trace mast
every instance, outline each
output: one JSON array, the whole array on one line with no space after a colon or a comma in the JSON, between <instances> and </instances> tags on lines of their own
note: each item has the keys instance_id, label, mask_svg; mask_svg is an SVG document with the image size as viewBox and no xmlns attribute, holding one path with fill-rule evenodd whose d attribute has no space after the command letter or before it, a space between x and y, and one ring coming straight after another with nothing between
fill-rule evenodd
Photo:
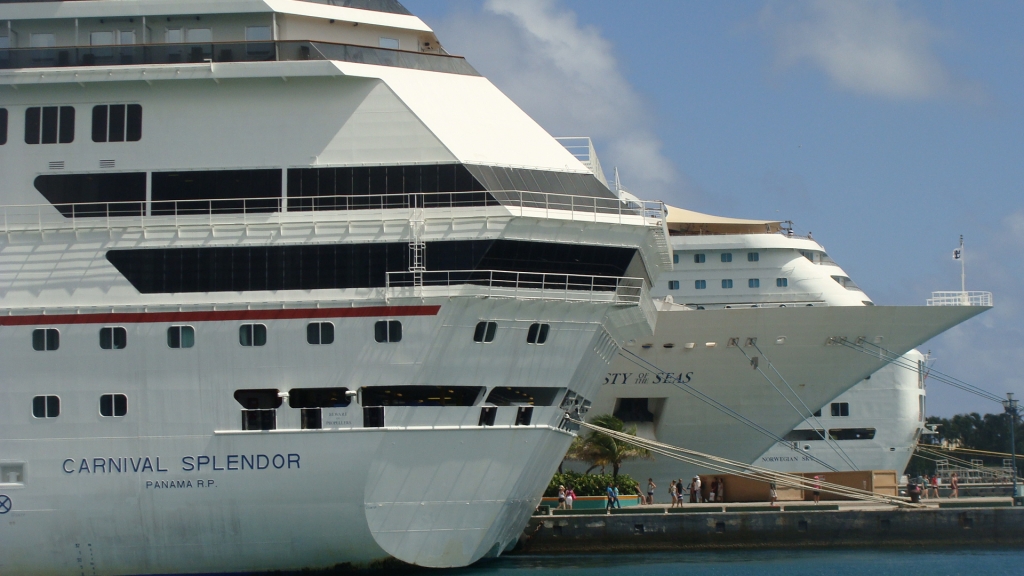
<instances>
[{"instance_id":1,"label":"mast","mask_svg":"<svg viewBox=\"0 0 1024 576\"><path fill-rule=\"evenodd\" d=\"M965 282L965 276L964 247L964 242L963 235L960 235L960 251L959 249L961 268L961 291L966 293Z\"/></svg>"}]
</instances>

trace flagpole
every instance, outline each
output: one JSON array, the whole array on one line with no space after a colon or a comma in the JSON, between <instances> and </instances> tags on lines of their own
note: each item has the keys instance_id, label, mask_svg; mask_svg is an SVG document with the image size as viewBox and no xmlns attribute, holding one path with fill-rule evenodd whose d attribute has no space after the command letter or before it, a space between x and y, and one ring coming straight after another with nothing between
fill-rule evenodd
<instances>
[{"instance_id":1,"label":"flagpole","mask_svg":"<svg viewBox=\"0 0 1024 576\"><path fill-rule=\"evenodd\" d=\"M965 255L963 250L964 244L963 235L960 235L960 250L961 272L961 291L966 295L965 280Z\"/></svg>"}]
</instances>

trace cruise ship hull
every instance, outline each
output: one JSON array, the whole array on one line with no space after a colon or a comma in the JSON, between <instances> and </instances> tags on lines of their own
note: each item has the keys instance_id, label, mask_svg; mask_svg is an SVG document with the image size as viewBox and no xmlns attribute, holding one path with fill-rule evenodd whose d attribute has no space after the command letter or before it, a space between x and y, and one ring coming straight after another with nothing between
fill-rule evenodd
<instances>
[{"instance_id":1,"label":"cruise ship hull","mask_svg":"<svg viewBox=\"0 0 1024 576\"><path fill-rule=\"evenodd\" d=\"M830 344L831 338L846 338L851 344L862 338L899 355L983 311L986 307L871 307L817 307L659 311L656 337L627 346L614 362L591 412L595 414L614 413L624 398L648 398L649 418L638 418L638 434L670 444L751 463L803 420L805 404L812 412L885 365L879 358L842 345ZM665 480L707 472L661 456L653 460L628 461L622 469L635 477ZM696 396L697 392L718 403L718 408ZM740 420L744 419L764 429L764 433Z\"/></svg>"}]
</instances>

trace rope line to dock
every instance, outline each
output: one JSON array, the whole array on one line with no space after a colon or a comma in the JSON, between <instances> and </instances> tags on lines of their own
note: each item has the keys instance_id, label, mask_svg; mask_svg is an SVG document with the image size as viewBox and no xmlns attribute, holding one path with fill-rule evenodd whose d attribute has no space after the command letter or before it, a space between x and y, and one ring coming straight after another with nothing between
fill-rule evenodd
<instances>
[{"instance_id":1,"label":"rope line to dock","mask_svg":"<svg viewBox=\"0 0 1024 576\"><path fill-rule=\"evenodd\" d=\"M728 474L752 480L768 483L772 482L782 486L804 490L817 490L857 500L900 506L921 506L917 504L911 504L908 498L881 495L873 492L781 472L680 447L670 445L611 430L569 418L569 420L583 428L606 435L614 439L643 448L653 453L658 454L716 472Z\"/></svg>"}]
</instances>

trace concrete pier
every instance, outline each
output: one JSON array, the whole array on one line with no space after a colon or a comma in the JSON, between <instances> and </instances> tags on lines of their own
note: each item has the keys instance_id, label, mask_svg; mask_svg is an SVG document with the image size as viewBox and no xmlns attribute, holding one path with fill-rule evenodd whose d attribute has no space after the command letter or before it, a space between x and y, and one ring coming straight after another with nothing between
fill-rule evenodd
<instances>
[{"instance_id":1,"label":"concrete pier","mask_svg":"<svg viewBox=\"0 0 1024 576\"><path fill-rule=\"evenodd\" d=\"M819 506L797 503L771 507L766 504L691 505L674 509L661 506L642 506L605 513L597 510L586 514L555 510L552 514L533 516L515 553L534 554L631 552L708 549L923 546L994 545L1024 545L1024 507L1013 508L1010 498L972 498L955 500L931 501L926 508L904 508L852 502L824 503Z\"/></svg>"}]
</instances>

